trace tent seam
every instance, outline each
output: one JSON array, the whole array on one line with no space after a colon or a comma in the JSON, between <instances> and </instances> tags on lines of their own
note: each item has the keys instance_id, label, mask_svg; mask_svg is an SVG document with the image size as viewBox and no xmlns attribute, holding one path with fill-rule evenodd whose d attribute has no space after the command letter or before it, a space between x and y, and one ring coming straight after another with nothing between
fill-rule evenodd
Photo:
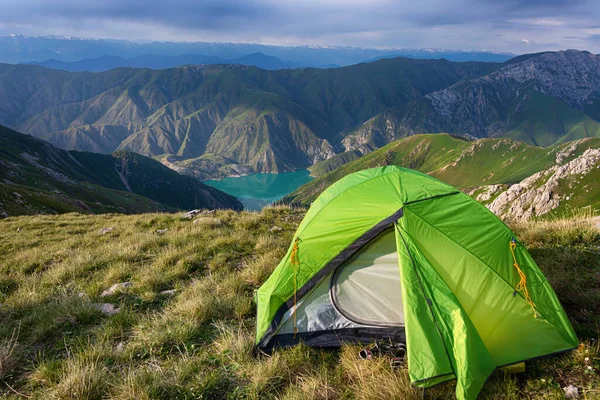
<instances>
[{"instance_id":1,"label":"tent seam","mask_svg":"<svg viewBox=\"0 0 600 400\"><path fill-rule=\"evenodd\" d=\"M416 263L404 237L402 234L400 226L397 224L395 224L397 230L401 238L405 248L410 258L411 262L419 283L421 290L426 302L437 331L444 346L447 358L453 374L457 379L458 377L452 363L452 359L445 340L443 336L434 312L432 307L431 300L427 295L418 269ZM431 377L420 381L424 381L435 378L437 377Z\"/></svg>"}]
</instances>

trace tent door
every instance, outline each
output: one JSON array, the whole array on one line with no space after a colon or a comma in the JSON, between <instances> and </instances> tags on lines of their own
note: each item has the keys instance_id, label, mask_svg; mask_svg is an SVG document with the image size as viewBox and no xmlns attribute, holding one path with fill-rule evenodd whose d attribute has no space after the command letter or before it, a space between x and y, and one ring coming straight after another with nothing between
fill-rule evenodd
<instances>
[{"instance_id":1,"label":"tent door","mask_svg":"<svg viewBox=\"0 0 600 400\"><path fill-rule=\"evenodd\" d=\"M399 266L394 229L386 229L363 248L353 257L335 271L331 280L330 295L335 308L347 319L361 325L374 326L404 326L404 321Z\"/></svg>"}]
</instances>

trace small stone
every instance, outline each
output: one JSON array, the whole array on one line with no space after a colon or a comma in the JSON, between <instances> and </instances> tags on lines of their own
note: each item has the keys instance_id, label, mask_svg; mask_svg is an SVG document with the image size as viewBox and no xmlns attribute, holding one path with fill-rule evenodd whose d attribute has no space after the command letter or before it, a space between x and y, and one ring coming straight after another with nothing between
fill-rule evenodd
<instances>
[{"instance_id":1,"label":"small stone","mask_svg":"<svg viewBox=\"0 0 600 400\"><path fill-rule=\"evenodd\" d=\"M100 311L104 314L110 316L114 315L120 311L120 308L115 307L113 304L107 303L92 303L92 306Z\"/></svg>"},{"instance_id":2,"label":"small stone","mask_svg":"<svg viewBox=\"0 0 600 400\"><path fill-rule=\"evenodd\" d=\"M156 233L161 235L167 232L169 230L167 229L160 229L156 231Z\"/></svg>"},{"instance_id":3,"label":"small stone","mask_svg":"<svg viewBox=\"0 0 600 400\"><path fill-rule=\"evenodd\" d=\"M193 221L194 224L199 225L214 226L218 226L220 225L224 222L218 218L212 217L202 217Z\"/></svg>"},{"instance_id":4,"label":"small stone","mask_svg":"<svg viewBox=\"0 0 600 400\"><path fill-rule=\"evenodd\" d=\"M579 395L578 388L572 385L570 385L568 386L563 388L563 389L565 393L565 398L575 399L579 398Z\"/></svg>"},{"instance_id":5,"label":"small stone","mask_svg":"<svg viewBox=\"0 0 600 400\"><path fill-rule=\"evenodd\" d=\"M165 290L158 293L161 295L170 296L174 296L176 293L176 289L171 289L169 290Z\"/></svg>"},{"instance_id":6,"label":"small stone","mask_svg":"<svg viewBox=\"0 0 600 400\"><path fill-rule=\"evenodd\" d=\"M119 291L130 287L134 285L130 282L123 282L121 283L117 283L113 285L109 288L102 292L101 297L104 297L112 295Z\"/></svg>"},{"instance_id":7,"label":"small stone","mask_svg":"<svg viewBox=\"0 0 600 400\"><path fill-rule=\"evenodd\" d=\"M274 226L268 230L271 232L278 232L283 230L284 229L278 226Z\"/></svg>"},{"instance_id":8,"label":"small stone","mask_svg":"<svg viewBox=\"0 0 600 400\"><path fill-rule=\"evenodd\" d=\"M115 229L112 227L106 227L108 228L103 228L99 230L99 233L103 235L109 233L113 231Z\"/></svg>"},{"instance_id":9,"label":"small stone","mask_svg":"<svg viewBox=\"0 0 600 400\"><path fill-rule=\"evenodd\" d=\"M119 342L115 347L115 351L120 353L124 351L124 344L123 342Z\"/></svg>"},{"instance_id":10,"label":"small stone","mask_svg":"<svg viewBox=\"0 0 600 400\"><path fill-rule=\"evenodd\" d=\"M181 218L189 220L193 218L198 215L206 215L211 214L215 212L215 210L206 210L196 209L187 212L182 215Z\"/></svg>"},{"instance_id":11,"label":"small stone","mask_svg":"<svg viewBox=\"0 0 600 400\"><path fill-rule=\"evenodd\" d=\"M193 218L195 216L199 214L200 214L201 210L199 209L195 209L197 210L192 210L185 213L181 216L182 219L186 219L189 220Z\"/></svg>"}]
</instances>

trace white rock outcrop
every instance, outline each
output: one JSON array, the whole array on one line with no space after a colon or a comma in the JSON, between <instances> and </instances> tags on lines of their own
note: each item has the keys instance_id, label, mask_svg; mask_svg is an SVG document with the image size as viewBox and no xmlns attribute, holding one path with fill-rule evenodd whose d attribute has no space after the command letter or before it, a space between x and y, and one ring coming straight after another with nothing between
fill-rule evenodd
<instances>
[{"instance_id":1,"label":"white rock outcrop","mask_svg":"<svg viewBox=\"0 0 600 400\"><path fill-rule=\"evenodd\" d=\"M502 218L509 220L524 220L545 214L557 208L562 200L569 200L555 192L562 180L579 175L586 175L592 170L600 168L600 149L588 149L582 155L563 165L556 165L546 170L537 173L510 187L487 205L490 210Z\"/></svg>"}]
</instances>

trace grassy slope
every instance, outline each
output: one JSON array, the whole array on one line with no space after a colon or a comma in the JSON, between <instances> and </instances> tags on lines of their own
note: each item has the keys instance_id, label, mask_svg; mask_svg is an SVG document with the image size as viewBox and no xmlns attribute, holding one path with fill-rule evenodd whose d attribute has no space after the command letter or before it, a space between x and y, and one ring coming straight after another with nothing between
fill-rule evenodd
<instances>
[{"instance_id":1,"label":"grassy slope","mask_svg":"<svg viewBox=\"0 0 600 400\"><path fill-rule=\"evenodd\" d=\"M276 351L272 356L252 355L254 320L253 290L261 285L284 254L304 211L277 207L258 213L220 211L196 224L173 215L101 216L75 215L9 218L0 222L0 338L0 396L17 399L21 395L39 398L134 399L165 398L304 398L421 399L422 392L409 387L406 366L391 372L386 358L361 362L356 345L335 352L300 347ZM590 399L600 396L600 361L597 345L588 341L597 337L600 297L598 290L600 233L587 219L524 224L514 227L556 291L585 346L583 350L529 363L525 374L514 377L497 373L485 386L482 399L562 398L562 387L573 384ZM427 391L428 398L453 399L452 382ZM103 298L101 292L115 283L132 281L133 287ZM91 304L107 302L121 308L115 316L104 316ZM105 226L115 230L102 236L98 231ZM168 289L177 289L173 297L159 292ZM284 228L279 232L269 231L274 225ZM156 230L169 229L162 236ZM585 373L589 365L594 372Z\"/></svg>"},{"instance_id":2,"label":"grassy slope","mask_svg":"<svg viewBox=\"0 0 600 400\"><path fill-rule=\"evenodd\" d=\"M557 99L534 90L520 96L511 105L508 120L513 122L506 129L499 133L499 136L507 137L512 139L526 142L533 145L544 147L588 137L600 137L600 123L582 111L570 107L565 103ZM525 106L521 104L524 96L528 96Z\"/></svg>"},{"instance_id":3,"label":"grassy slope","mask_svg":"<svg viewBox=\"0 0 600 400\"><path fill-rule=\"evenodd\" d=\"M126 178L130 187L133 192L155 200L163 204L184 209L203 208L228 208L241 209L241 204L232 196L208 186L189 176L181 175L156 161L138 154L122 151L118 151L109 156L104 156L90 153L72 152L73 156L90 171L95 171L104 174L109 170L111 180L116 179L114 169L117 168ZM105 176L99 182L109 187ZM124 184L119 182L119 188Z\"/></svg>"},{"instance_id":4,"label":"grassy slope","mask_svg":"<svg viewBox=\"0 0 600 400\"><path fill-rule=\"evenodd\" d=\"M122 191L114 190L95 185L83 185L79 186L65 185L57 182L51 186L52 190L45 188L41 189L27 185L9 184L0 183L0 213L5 212L9 215L54 214L73 212L94 213L98 214L109 213L124 213L129 214L136 213L166 211L175 211L176 209L141 196Z\"/></svg>"},{"instance_id":5,"label":"grassy slope","mask_svg":"<svg viewBox=\"0 0 600 400\"><path fill-rule=\"evenodd\" d=\"M66 152L55 149L41 141L4 128L0 126L0 162L5 163L0 166L0 211L12 215L44 213L84 212L103 213L121 213L150 212L174 210L173 208L142 196L127 192L118 177L109 178L114 168L114 160L107 172L102 172L95 168L84 169ZM38 166L30 165L19 155L24 153L35 155ZM109 156L97 156L105 164ZM43 168L49 168L50 172L44 172ZM100 186L98 182L107 186Z\"/></svg>"},{"instance_id":6,"label":"grassy slope","mask_svg":"<svg viewBox=\"0 0 600 400\"><path fill-rule=\"evenodd\" d=\"M483 139L472 142L444 134L428 134L426 135L417 135L395 141L376 151L344 165L308 183L286 197L283 201L304 204L309 204L330 184L353 172L368 168L385 165L398 165L422 171L460 188L468 188L489 184L517 182L539 171L554 165L557 152L570 146L566 144L548 148L530 146L522 142L516 142L509 139ZM582 154L586 148L600 148L600 139L590 138L580 143L577 149L566 161Z\"/></svg>"},{"instance_id":7,"label":"grassy slope","mask_svg":"<svg viewBox=\"0 0 600 400\"><path fill-rule=\"evenodd\" d=\"M77 211L98 213L107 212L151 212L208 207L241 207L240 203L233 197L205 185L188 176L182 176L151 159L130 153L120 152L109 155L79 152L66 152L40 140L0 126L0 204L0 213L5 212L10 215ZM131 194L120 177L118 171L127 179Z\"/></svg>"},{"instance_id":8,"label":"grassy slope","mask_svg":"<svg viewBox=\"0 0 600 400\"><path fill-rule=\"evenodd\" d=\"M561 180L556 190L557 194L568 197L572 200L566 202L562 202L557 209L553 210L551 215L555 216L564 215L573 215L581 211L598 212L600 209L600 185L597 184L600 182L600 169L593 169L590 173L583 177L577 176Z\"/></svg>"}]
</instances>

